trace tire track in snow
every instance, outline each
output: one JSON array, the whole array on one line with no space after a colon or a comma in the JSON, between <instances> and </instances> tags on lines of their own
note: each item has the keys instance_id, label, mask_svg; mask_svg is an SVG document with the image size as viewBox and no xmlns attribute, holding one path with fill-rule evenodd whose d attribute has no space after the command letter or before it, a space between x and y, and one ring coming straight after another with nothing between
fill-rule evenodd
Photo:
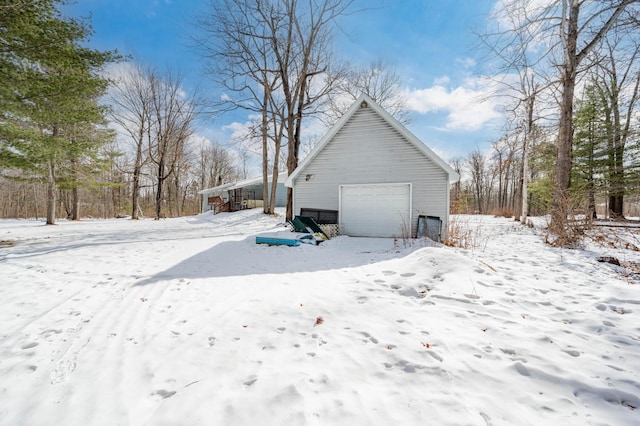
<instances>
[{"instance_id":1,"label":"tire track in snow","mask_svg":"<svg viewBox=\"0 0 640 426\"><path fill-rule=\"evenodd\" d=\"M58 400L58 405L69 408L56 411L65 415L60 421L85 424L99 422L101 413L110 413L117 412L119 418L126 422L128 413L121 407L135 408L132 402L141 399L132 390L143 388L153 375L146 359L140 357L141 352L147 351L145 329L151 308L150 301L160 301L164 293L171 283L158 283L154 286L141 288L134 285L114 283L105 288L103 285L101 294L88 304L86 299L82 325L66 336L67 343L59 347L54 359L55 367L50 374L52 387L64 386L58 391L52 391ZM76 394L74 404L81 403L86 409L81 412L88 417L78 419L71 409L72 405L66 396L64 389L72 386ZM92 370L96 364L101 366L99 371ZM87 304L92 307L89 311Z\"/></svg>"}]
</instances>

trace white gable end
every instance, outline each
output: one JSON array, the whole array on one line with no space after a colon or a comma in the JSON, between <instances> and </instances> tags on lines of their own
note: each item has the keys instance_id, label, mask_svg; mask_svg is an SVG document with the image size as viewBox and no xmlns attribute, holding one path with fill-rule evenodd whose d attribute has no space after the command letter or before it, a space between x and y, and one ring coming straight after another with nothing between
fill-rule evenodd
<instances>
[{"instance_id":1,"label":"white gable end","mask_svg":"<svg viewBox=\"0 0 640 426\"><path fill-rule=\"evenodd\" d=\"M402 237L408 227L415 235L419 215L439 216L447 222L449 207L449 183L452 172L455 178L455 172L420 142L416 145L415 137L397 123L380 114L379 108L368 102L363 108L361 100L321 142L286 182L294 188L294 214L299 214L301 209L337 210L343 223L348 234L350 229L356 230L353 235ZM355 224L351 221L361 214L361 223ZM397 189L406 195L398 196Z\"/></svg>"}]
</instances>

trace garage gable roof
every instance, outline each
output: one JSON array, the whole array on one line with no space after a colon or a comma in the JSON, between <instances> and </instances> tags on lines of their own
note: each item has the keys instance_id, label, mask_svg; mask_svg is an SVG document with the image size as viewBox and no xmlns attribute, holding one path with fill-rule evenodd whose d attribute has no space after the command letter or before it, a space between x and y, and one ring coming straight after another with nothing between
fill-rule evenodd
<instances>
[{"instance_id":1,"label":"garage gable roof","mask_svg":"<svg viewBox=\"0 0 640 426\"><path fill-rule=\"evenodd\" d=\"M385 110L365 94L361 94L341 118L325 135L320 141L303 160L294 171L287 179L285 183L286 187L293 187L293 183L297 176L301 174L307 166L322 150L351 118L361 106L363 103L377 113L380 118L388 123L393 128L400 133L403 138L414 146L421 152L445 171L448 175L450 182L455 182L459 180L459 175L442 159Z\"/></svg>"}]
</instances>

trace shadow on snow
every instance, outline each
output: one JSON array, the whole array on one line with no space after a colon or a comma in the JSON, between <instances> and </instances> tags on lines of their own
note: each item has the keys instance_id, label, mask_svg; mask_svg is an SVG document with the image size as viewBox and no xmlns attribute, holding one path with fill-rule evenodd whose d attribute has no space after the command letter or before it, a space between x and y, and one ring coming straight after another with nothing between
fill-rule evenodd
<instances>
[{"instance_id":1,"label":"shadow on snow","mask_svg":"<svg viewBox=\"0 0 640 426\"><path fill-rule=\"evenodd\" d=\"M255 243L255 234L242 240L222 242L183 261L168 269L136 283L135 285L146 285L165 280L182 279L199 279L255 275L312 272L361 266L398 257L399 251L395 249L393 239L383 238L360 238L340 237L323 243L319 246L304 244L297 247L279 246L271 246Z\"/></svg>"}]
</instances>

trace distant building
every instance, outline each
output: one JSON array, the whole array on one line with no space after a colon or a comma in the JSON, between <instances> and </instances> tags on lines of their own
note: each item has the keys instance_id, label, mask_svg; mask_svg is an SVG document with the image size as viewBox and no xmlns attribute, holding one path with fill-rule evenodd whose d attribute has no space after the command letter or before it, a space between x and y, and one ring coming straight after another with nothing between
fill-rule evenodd
<instances>
[{"instance_id":1,"label":"distant building","mask_svg":"<svg viewBox=\"0 0 640 426\"><path fill-rule=\"evenodd\" d=\"M263 203L265 198L263 192L263 179L261 175L260 177L245 180L221 185L199 191L202 197L202 201L201 212L213 211L216 214L223 211L236 211L248 208L263 207ZM278 181L276 191L276 200L275 207L284 207L286 204L286 187L283 185L287 177L287 172L283 172L278 175ZM269 175L269 192L271 189L272 175Z\"/></svg>"}]
</instances>

